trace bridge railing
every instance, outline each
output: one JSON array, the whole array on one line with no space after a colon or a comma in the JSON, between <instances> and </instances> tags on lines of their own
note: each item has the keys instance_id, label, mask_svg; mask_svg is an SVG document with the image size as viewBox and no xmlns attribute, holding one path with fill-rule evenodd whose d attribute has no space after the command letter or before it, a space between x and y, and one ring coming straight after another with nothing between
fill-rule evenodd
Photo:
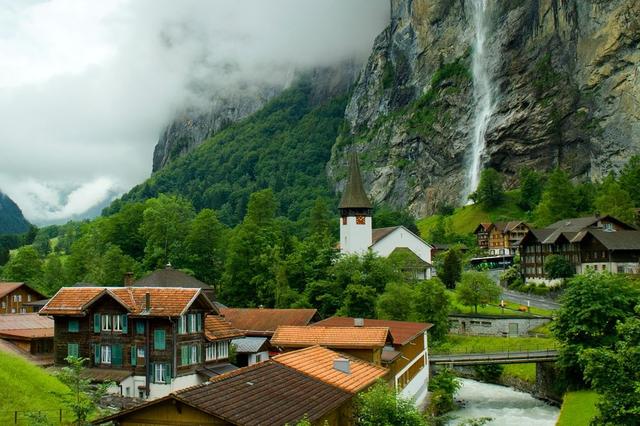
<instances>
[{"instance_id":1,"label":"bridge railing","mask_svg":"<svg viewBox=\"0 0 640 426\"><path fill-rule=\"evenodd\" d=\"M429 356L448 355L462 355L481 354L510 353L549 352L548 353L554 352L559 350L560 346L556 344L541 344L539 345L513 346L511 345L502 347L500 346L493 346L480 347L476 346L462 347L456 347L455 349L451 350L437 348L430 351Z\"/></svg>"}]
</instances>

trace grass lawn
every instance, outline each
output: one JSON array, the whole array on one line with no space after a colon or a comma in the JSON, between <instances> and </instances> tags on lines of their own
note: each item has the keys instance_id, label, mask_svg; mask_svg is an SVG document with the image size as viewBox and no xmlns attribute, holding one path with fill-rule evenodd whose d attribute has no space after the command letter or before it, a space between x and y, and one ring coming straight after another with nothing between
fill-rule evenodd
<instances>
[{"instance_id":1,"label":"grass lawn","mask_svg":"<svg viewBox=\"0 0 640 426\"><path fill-rule=\"evenodd\" d=\"M471 234L480 222L493 222L503 220L517 220L526 218L526 213L516 204L519 196L519 191L510 191L505 194L505 201L499 206L489 211L478 205L472 205L464 206L456 209L450 217L452 231L459 234ZM429 241L430 231L437 222L439 215L434 215L419 220L417 224L422 237Z\"/></svg>"},{"instance_id":2,"label":"grass lawn","mask_svg":"<svg viewBox=\"0 0 640 426\"><path fill-rule=\"evenodd\" d=\"M536 364L508 364L504 366L503 376L509 376L516 377L529 383L535 384L536 380Z\"/></svg>"},{"instance_id":3,"label":"grass lawn","mask_svg":"<svg viewBox=\"0 0 640 426\"><path fill-rule=\"evenodd\" d=\"M597 415L598 411L596 405L598 398L598 394L593 391L574 391L565 394L559 419L555 426L588 426L593 418Z\"/></svg>"},{"instance_id":4,"label":"grass lawn","mask_svg":"<svg viewBox=\"0 0 640 426\"><path fill-rule=\"evenodd\" d=\"M475 336L449 335L446 341L430 349L430 354L457 353L478 353L515 351L538 350L553 349L558 345L555 339L543 337L509 337Z\"/></svg>"},{"instance_id":5,"label":"grass lawn","mask_svg":"<svg viewBox=\"0 0 640 426\"><path fill-rule=\"evenodd\" d=\"M52 393L68 393L68 388L41 368L33 365L15 356L0 352L0 400L0 424L13 424L15 410L24 411L52 410L46 412L52 420L57 421L60 407L65 410L64 421L70 421L72 416L64 406L59 398ZM19 413L20 424L26 424L24 413Z\"/></svg>"},{"instance_id":6,"label":"grass lawn","mask_svg":"<svg viewBox=\"0 0 640 426\"><path fill-rule=\"evenodd\" d=\"M478 306L478 314L493 315L504 315L506 316L513 315L520 316L528 314L517 310L522 305L505 299L505 307L504 311L498 306L490 305ZM448 290L450 296L452 301L452 313L459 313L470 314L475 313L474 308L460 304L456 299L455 292ZM534 307L530 307L530 314L545 316L552 316L552 311Z\"/></svg>"}]
</instances>

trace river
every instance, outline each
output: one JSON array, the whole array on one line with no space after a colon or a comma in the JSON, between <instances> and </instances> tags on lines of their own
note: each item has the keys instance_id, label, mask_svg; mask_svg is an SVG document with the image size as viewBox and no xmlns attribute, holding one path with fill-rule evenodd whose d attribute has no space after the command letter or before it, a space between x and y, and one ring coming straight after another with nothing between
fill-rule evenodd
<instances>
[{"instance_id":1,"label":"river","mask_svg":"<svg viewBox=\"0 0 640 426\"><path fill-rule=\"evenodd\" d=\"M554 426L558 418L560 410L534 398L530 395L507 387L483 383L468 379L460 379L462 386L456 395L456 400L464 401L464 407L452 413L455 418L447 424L455 426L467 419L486 417L493 418L485 425L492 425L499 426L503 425Z\"/></svg>"}]
</instances>

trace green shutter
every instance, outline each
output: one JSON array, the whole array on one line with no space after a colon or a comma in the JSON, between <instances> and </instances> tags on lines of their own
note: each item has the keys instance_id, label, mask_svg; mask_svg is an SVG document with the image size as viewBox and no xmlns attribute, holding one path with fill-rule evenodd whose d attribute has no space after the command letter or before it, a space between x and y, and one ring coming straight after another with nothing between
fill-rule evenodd
<instances>
[{"instance_id":1,"label":"green shutter","mask_svg":"<svg viewBox=\"0 0 640 426\"><path fill-rule=\"evenodd\" d=\"M141 320L137 320L136 323L136 333L139 334L144 334L145 330L145 326L143 321Z\"/></svg>"},{"instance_id":2,"label":"green shutter","mask_svg":"<svg viewBox=\"0 0 640 426\"><path fill-rule=\"evenodd\" d=\"M114 344L116 345L112 345L112 357L111 361L112 365L117 366L122 366L123 360L122 345L120 344Z\"/></svg>"},{"instance_id":3,"label":"green shutter","mask_svg":"<svg viewBox=\"0 0 640 426\"><path fill-rule=\"evenodd\" d=\"M203 346L199 344L196 346L198 347L197 354L197 362L200 363L202 362L202 356Z\"/></svg>"},{"instance_id":4,"label":"green shutter","mask_svg":"<svg viewBox=\"0 0 640 426\"><path fill-rule=\"evenodd\" d=\"M67 351L68 356L78 357L79 355L79 351L78 344L76 343L68 343L68 353Z\"/></svg>"},{"instance_id":5,"label":"green shutter","mask_svg":"<svg viewBox=\"0 0 640 426\"><path fill-rule=\"evenodd\" d=\"M198 313L197 315L196 313L197 328L196 332L201 332L202 330L202 317L200 313Z\"/></svg>"},{"instance_id":6,"label":"green shutter","mask_svg":"<svg viewBox=\"0 0 640 426\"><path fill-rule=\"evenodd\" d=\"M188 332L191 333L193 330L193 316L190 314L188 314L187 317L188 328Z\"/></svg>"},{"instance_id":7,"label":"green shutter","mask_svg":"<svg viewBox=\"0 0 640 426\"><path fill-rule=\"evenodd\" d=\"M101 326L100 321L100 314L98 313L94 313L94 333L100 333Z\"/></svg>"},{"instance_id":8,"label":"green shutter","mask_svg":"<svg viewBox=\"0 0 640 426\"><path fill-rule=\"evenodd\" d=\"M171 372L171 364L165 364L166 369L165 382L166 384L170 384L171 382L172 377Z\"/></svg>"},{"instance_id":9,"label":"green shutter","mask_svg":"<svg viewBox=\"0 0 640 426\"><path fill-rule=\"evenodd\" d=\"M130 354L130 362L131 366L136 366L137 364L137 350L136 345L131 345Z\"/></svg>"},{"instance_id":10,"label":"green shutter","mask_svg":"<svg viewBox=\"0 0 640 426\"><path fill-rule=\"evenodd\" d=\"M68 331L71 332L78 332L79 330L79 321L77 320L70 319L68 322Z\"/></svg>"},{"instance_id":11,"label":"green shutter","mask_svg":"<svg viewBox=\"0 0 640 426\"><path fill-rule=\"evenodd\" d=\"M152 382L155 383L157 382L156 377L155 367L155 363L150 363L151 379Z\"/></svg>"},{"instance_id":12,"label":"green shutter","mask_svg":"<svg viewBox=\"0 0 640 426\"><path fill-rule=\"evenodd\" d=\"M99 344L94 344L94 363L95 365L99 365L101 361L101 349Z\"/></svg>"},{"instance_id":13,"label":"green shutter","mask_svg":"<svg viewBox=\"0 0 640 426\"><path fill-rule=\"evenodd\" d=\"M154 331L154 349L157 350L165 350L166 345L165 344L165 330L161 329L157 329L155 330Z\"/></svg>"},{"instance_id":14,"label":"green shutter","mask_svg":"<svg viewBox=\"0 0 640 426\"><path fill-rule=\"evenodd\" d=\"M128 318L126 314L124 314L121 316L122 328L122 332L126 334L127 332L128 334Z\"/></svg>"}]
</instances>

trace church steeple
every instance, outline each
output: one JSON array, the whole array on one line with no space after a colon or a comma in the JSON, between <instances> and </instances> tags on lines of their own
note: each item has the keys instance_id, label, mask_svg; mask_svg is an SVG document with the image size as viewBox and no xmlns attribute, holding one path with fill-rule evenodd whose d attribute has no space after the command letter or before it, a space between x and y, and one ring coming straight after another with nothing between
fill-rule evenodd
<instances>
[{"instance_id":1,"label":"church steeple","mask_svg":"<svg viewBox=\"0 0 640 426\"><path fill-rule=\"evenodd\" d=\"M371 209L372 207L371 203L364 189L360 172L357 156L355 152L351 152L349 159L349 165L347 182L339 205L339 209Z\"/></svg>"},{"instance_id":2,"label":"church steeple","mask_svg":"<svg viewBox=\"0 0 640 426\"><path fill-rule=\"evenodd\" d=\"M347 181L339 206L340 214L340 239L341 251L344 253L357 253L361 254L366 252L372 244L372 205L364 189L357 158L356 153L351 153L349 160L349 167Z\"/></svg>"}]
</instances>

